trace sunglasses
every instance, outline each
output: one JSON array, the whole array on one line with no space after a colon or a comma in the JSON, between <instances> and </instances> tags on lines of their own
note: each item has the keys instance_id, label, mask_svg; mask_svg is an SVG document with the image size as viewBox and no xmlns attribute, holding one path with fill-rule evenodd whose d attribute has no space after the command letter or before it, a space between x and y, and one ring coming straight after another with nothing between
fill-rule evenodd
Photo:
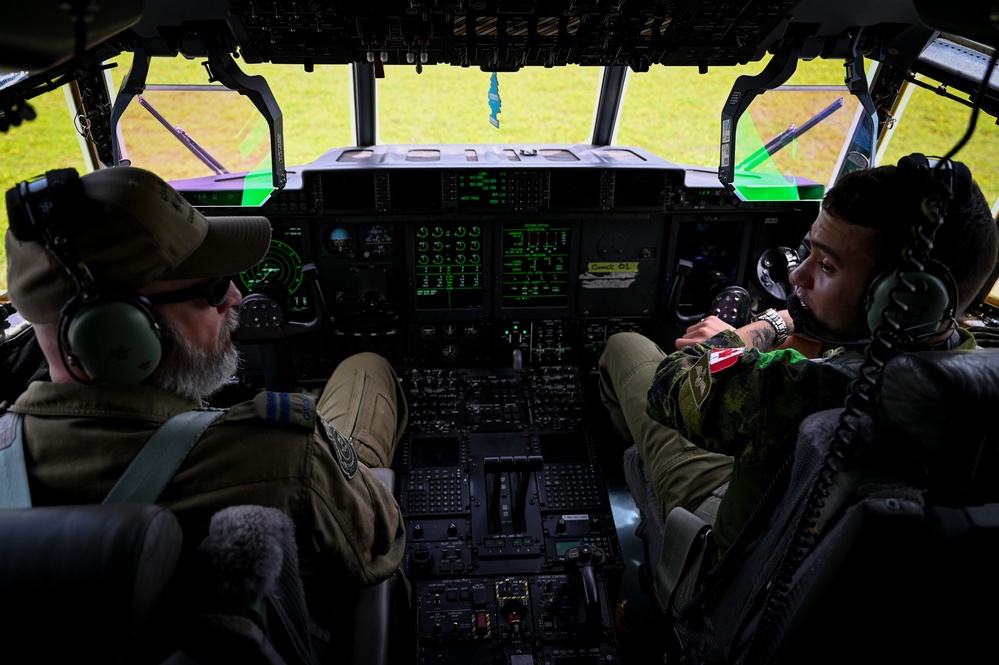
<instances>
[{"instance_id":1,"label":"sunglasses","mask_svg":"<svg viewBox=\"0 0 999 665\"><path fill-rule=\"evenodd\" d=\"M158 304L177 303L204 298L211 307L218 307L224 303L232 280L230 276L222 276L185 288L173 291L164 292L146 296L151 304Z\"/></svg>"}]
</instances>

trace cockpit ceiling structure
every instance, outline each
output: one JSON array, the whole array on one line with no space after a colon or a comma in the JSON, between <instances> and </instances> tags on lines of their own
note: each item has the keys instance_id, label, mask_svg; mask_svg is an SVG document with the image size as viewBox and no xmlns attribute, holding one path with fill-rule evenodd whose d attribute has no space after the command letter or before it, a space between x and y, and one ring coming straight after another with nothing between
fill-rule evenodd
<instances>
[{"instance_id":1,"label":"cockpit ceiling structure","mask_svg":"<svg viewBox=\"0 0 999 665\"><path fill-rule=\"evenodd\" d=\"M445 65L481 68L488 71L514 71L523 67L594 66L624 65L641 72L655 65L704 67L737 65L762 59L791 40L806 57L837 57L860 49L868 58L913 60L935 31L926 26L912 0L839 0L751 0L742 3L717 0L559 0L555 1L463 0L400 0L380 3L322 0L157 0L67 4L46 0L28 5L0 31L3 43L27 44L24 35L45 34L33 49L16 48L24 62L15 64L0 48L0 68L38 70L64 62L73 54L107 40L121 50L140 50L149 56L203 56L208 42L218 42L250 63L319 65L367 62L382 65Z\"/></svg>"}]
</instances>

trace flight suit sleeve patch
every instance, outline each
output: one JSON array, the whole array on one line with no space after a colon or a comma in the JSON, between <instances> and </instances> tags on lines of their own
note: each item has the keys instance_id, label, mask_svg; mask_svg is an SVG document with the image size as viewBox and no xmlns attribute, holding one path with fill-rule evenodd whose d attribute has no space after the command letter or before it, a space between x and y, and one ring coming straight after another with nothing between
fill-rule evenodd
<instances>
[{"instance_id":1,"label":"flight suit sleeve patch","mask_svg":"<svg viewBox=\"0 0 999 665\"><path fill-rule=\"evenodd\" d=\"M738 347L734 348L720 348L712 349L709 355L709 369L711 374L715 374L736 364L746 351L745 347Z\"/></svg>"},{"instance_id":2,"label":"flight suit sleeve patch","mask_svg":"<svg viewBox=\"0 0 999 665\"><path fill-rule=\"evenodd\" d=\"M343 473L348 480L353 478L357 471L358 465L358 457L351 441L340 432L320 414L318 414L319 429L323 437L327 442Z\"/></svg>"},{"instance_id":3,"label":"flight suit sleeve patch","mask_svg":"<svg viewBox=\"0 0 999 665\"><path fill-rule=\"evenodd\" d=\"M693 365L689 371L687 382L695 408L700 411L711 392L711 388L713 383L712 371L710 367L711 354L706 354L699 359L695 365Z\"/></svg>"}]
</instances>

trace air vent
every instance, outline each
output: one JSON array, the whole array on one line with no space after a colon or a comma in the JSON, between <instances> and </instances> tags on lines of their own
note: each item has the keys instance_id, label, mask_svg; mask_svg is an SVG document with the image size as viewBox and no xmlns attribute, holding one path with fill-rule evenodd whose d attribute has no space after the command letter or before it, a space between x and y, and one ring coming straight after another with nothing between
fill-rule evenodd
<instances>
[{"instance_id":1,"label":"air vent","mask_svg":"<svg viewBox=\"0 0 999 665\"><path fill-rule=\"evenodd\" d=\"M504 149L504 153L509 161L514 161L519 162L520 158L517 154L515 150L508 148Z\"/></svg>"},{"instance_id":2,"label":"air vent","mask_svg":"<svg viewBox=\"0 0 999 665\"><path fill-rule=\"evenodd\" d=\"M352 150L350 151L345 151L338 157L337 162L355 162L364 161L370 159L374 154L372 150Z\"/></svg>"},{"instance_id":3,"label":"air vent","mask_svg":"<svg viewBox=\"0 0 999 665\"><path fill-rule=\"evenodd\" d=\"M618 161L633 162L645 162L647 160L641 156L629 150L621 149L610 149L605 151L605 154Z\"/></svg>"},{"instance_id":4,"label":"air vent","mask_svg":"<svg viewBox=\"0 0 999 665\"><path fill-rule=\"evenodd\" d=\"M415 162L436 162L440 161L440 151L433 149L415 149L407 152L406 161Z\"/></svg>"},{"instance_id":5,"label":"air vent","mask_svg":"<svg viewBox=\"0 0 999 665\"><path fill-rule=\"evenodd\" d=\"M471 162L477 162L479 161L477 153L474 149L465 149L465 155L466 161Z\"/></svg>"},{"instance_id":6,"label":"air vent","mask_svg":"<svg viewBox=\"0 0 999 665\"><path fill-rule=\"evenodd\" d=\"M543 149L538 152L546 159L550 161L566 162L573 161L579 161L579 158L570 151L563 149Z\"/></svg>"}]
</instances>

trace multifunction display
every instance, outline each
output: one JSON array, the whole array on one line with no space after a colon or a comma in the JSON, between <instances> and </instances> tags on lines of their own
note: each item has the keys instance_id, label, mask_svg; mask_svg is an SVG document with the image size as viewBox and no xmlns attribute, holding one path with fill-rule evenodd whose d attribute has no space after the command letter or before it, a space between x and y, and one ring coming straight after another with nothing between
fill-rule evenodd
<instances>
[{"instance_id":1,"label":"multifunction display","mask_svg":"<svg viewBox=\"0 0 999 665\"><path fill-rule=\"evenodd\" d=\"M303 227L299 225L275 226L272 230L272 236L267 254L256 266L238 274L246 293L261 291L279 299L292 318L297 314L308 313L310 309L308 290L302 288L304 278L302 253L303 243Z\"/></svg>"},{"instance_id":2,"label":"multifunction display","mask_svg":"<svg viewBox=\"0 0 999 665\"><path fill-rule=\"evenodd\" d=\"M484 304L485 282L483 271L483 258L484 254L482 228L478 225L448 220L432 224L417 226L414 230L414 260L415 306L417 310L436 310L482 308Z\"/></svg>"},{"instance_id":3,"label":"multifunction display","mask_svg":"<svg viewBox=\"0 0 999 665\"><path fill-rule=\"evenodd\" d=\"M482 207L486 208L505 207L508 202L510 184L507 171L470 171L458 170L456 176L456 202L458 208L471 208Z\"/></svg>"},{"instance_id":4,"label":"multifunction display","mask_svg":"<svg viewBox=\"0 0 999 665\"><path fill-rule=\"evenodd\" d=\"M528 307L560 307L568 304L569 266L571 226L568 222L554 222L537 221L505 224L502 231L502 273L501 306L505 308Z\"/></svg>"}]
</instances>

